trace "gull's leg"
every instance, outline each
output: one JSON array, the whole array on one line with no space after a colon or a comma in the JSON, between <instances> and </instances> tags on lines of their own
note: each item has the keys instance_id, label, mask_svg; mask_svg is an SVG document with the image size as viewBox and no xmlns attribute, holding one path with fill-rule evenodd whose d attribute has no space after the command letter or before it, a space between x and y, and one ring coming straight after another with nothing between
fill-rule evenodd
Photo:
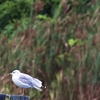
<instances>
[{"instance_id":1,"label":"gull's leg","mask_svg":"<svg viewBox=\"0 0 100 100\"><path fill-rule=\"evenodd\" d=\"M22 90L22 95L24 95L24 87Z\"/></svg>"}]
</instances>

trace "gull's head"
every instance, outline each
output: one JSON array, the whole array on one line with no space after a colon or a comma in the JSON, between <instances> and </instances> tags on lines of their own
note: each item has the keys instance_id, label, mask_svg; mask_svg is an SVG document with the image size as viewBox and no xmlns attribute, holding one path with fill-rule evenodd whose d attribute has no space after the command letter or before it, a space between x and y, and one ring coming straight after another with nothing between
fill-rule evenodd
<instances>
[{"instance_id":1,"label":"gull's head","mask_svg":"<svg viewBox=\"0 0 100 100\"><path fill-rule=\"evenodd\" d=\"M19 70L15 70L11 73L9 74L13 75L21 73Z\"/></svg>"}]
</instances>

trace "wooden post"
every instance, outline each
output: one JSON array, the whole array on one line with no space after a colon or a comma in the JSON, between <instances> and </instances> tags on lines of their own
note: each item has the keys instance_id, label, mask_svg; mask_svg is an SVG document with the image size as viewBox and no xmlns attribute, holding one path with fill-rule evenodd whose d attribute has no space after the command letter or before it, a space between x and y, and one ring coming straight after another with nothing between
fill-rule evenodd
<instances>
[{"instance_id":1,"label":"wooden post","mask_svg":"<svg viewBox=\"0 0 100 100\"><path fill-rule=\"evenodd\" d=\"M30 96L26 96L16 95L4 94L0 94L0 100L30 100L29 97Z\"/></svg>"}]
</instances>

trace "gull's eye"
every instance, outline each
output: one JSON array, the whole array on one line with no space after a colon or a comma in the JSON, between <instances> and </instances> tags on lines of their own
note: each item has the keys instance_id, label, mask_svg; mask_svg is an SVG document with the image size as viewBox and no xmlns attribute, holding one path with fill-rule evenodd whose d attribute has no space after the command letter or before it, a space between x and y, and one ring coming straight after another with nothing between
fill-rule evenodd
<instances>
[{"instance_id":1,"label":"gull's eye","mask_svg":"<svg viewBox=\"0 0 100 100\"><path fill-rule=\"evenodd\" d=\"M12 72L14 75L15 72L16 71Z\"/></svg>"}]
</instances>

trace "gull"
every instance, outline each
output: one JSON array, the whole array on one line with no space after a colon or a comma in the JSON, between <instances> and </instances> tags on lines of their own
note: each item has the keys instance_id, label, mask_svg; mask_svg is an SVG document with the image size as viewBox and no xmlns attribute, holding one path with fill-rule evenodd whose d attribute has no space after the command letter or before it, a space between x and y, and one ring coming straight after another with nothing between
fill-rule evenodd
<instances>
[{"instance_id":1,"label":"gull","mask_svg":"<svg viewBox=\"0 0 100 100\"><path fill-rule=\"evenodd\" d=\"M10 73L12 76L12 80L18 87L25 88L34 88L40 91L42 91L43 88L47 88L46 87L42 85L42 83L39 79L31 77L30 75L22 73L18 70L15 70L11 73Z\"/></svg>"}]
</instances>

